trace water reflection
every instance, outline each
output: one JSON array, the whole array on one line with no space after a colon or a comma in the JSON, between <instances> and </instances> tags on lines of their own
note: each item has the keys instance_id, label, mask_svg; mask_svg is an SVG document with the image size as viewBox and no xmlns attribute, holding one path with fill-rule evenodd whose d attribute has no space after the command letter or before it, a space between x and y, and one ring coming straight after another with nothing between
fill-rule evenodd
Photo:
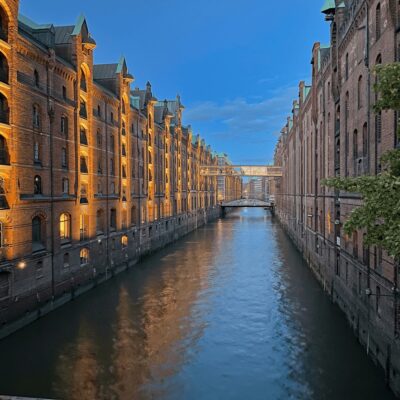
<instances>
[{"instance_id":1,"label":"water reflection","mask_svg":"<svg viewBox=\"0 0 400 400\"><path fill-rule=\"evenodd\" d=\"M12 336L0 342L0 393L71 399L136 399L340 399L393 399L384 385L382 373L374 367L355 340L342 315L329 301L281 229L264 210L247 209L229 215L226 219L199 230L102 286Z\"/></svg>"}]
</instances>

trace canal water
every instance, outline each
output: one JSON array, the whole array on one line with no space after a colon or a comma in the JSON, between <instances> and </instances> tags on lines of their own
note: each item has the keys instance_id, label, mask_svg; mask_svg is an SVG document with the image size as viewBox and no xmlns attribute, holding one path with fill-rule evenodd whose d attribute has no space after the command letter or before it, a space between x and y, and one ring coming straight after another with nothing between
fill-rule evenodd
<instances>
[{"instance_id":1,"label":"canal water","mask_svg":"<svg viewBox=\"0 0 400 400\"><path fill-rule=\"evenodd\" d=\"M7 394L78 400L127 399L169 399L173 400L222 399L285 399L377 399L381 400L394 398L385 386L383 373L369 359L354 337L343 316L336 306L332 305L277 222L263 209L243 209L196 231L101 286L0 342L0 394Z\"/></svg>"}]
</instances>

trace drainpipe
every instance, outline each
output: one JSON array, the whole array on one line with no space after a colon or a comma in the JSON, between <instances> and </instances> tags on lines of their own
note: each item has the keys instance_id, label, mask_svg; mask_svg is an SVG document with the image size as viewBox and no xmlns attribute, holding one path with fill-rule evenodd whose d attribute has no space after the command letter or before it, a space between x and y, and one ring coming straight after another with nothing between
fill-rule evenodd
<instances>
[{"instance_id":1,"label":"drainpipe","mask_svg":"<svg viewBox=\"0 0 400 400\"><path fill-rule=\"evenodd\" d=\"M106 149L106 219L106 241L105 239L106 245L106 281L107 279L107 275L110 263L109 250L109 211L110 213L109 206L109 161L108 154L109 150L108 135L108 131L107 118L108 112L107 101L105 101L105 116L104 123L105 127Z\"/></svg>"}]
</instances>

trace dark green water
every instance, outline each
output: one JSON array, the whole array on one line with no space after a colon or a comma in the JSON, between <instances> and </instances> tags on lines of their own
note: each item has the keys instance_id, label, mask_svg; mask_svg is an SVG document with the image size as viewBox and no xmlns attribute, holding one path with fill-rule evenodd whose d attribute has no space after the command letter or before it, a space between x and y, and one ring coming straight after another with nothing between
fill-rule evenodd
<instances>
[{"instance_id":1,"label":"dark green water","mask_svg":"<svg viewBox=\"0 0 400 400\"><path fill-rule=\"evenodd\" d=\"M218 222L199 230L96 289L0 342L0 394L7 394L66 399L194 399L316 399L394 399L385 386L383 373L373 365L357 342L340 311L332 305L287 237L266 211L259 209L244 209Z\"/></svg>"}]
</instances>

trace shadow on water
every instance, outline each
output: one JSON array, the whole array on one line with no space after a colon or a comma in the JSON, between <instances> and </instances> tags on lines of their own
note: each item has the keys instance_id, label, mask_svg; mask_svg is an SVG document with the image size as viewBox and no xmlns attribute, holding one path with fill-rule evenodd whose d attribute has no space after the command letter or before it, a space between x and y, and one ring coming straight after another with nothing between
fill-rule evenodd
<instances>
[{"instance_id":1,"label":"shadow on water","mask_svg":"<svg viewBox=\"0 0 400 400\"><path fill-rule=\"evenodd\" d=\"M230 214L224 219L198 230L101 286L0 342L0 393L68 399L289 399L394 399L385 386L383 373L373 365L357 342L340 311L329 301L294 247L275 220L266 211L259 209L244 209Z\"/></svg>"}]
</instances>

